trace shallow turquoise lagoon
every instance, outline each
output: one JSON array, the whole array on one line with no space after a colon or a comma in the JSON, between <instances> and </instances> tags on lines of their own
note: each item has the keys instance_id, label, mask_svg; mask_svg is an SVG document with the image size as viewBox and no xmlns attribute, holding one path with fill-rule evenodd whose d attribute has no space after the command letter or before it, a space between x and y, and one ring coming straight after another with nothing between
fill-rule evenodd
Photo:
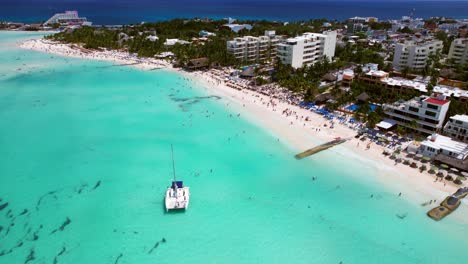
<instances>
[{"instance_id":1,"label":"shallow turquoise lagoon","mask_svg":"<svg viewBox=\"0 0 468 264\"><path fill-rule=\"evenodd\" d=\"M88 61L67 58L14 48L17 41L40 36L36 34L0 32L0 224L0 263L299 263L461 263L468 257L467 226L449 218L441 222L434 222L425 216L426 209L398 197L399 190L381 187L375 179L376 169L371 166L346 159L332 151L320 154L312 159L298 161L293 158L294 151L276 140L273 135L225 108L226 100L210 94L193 82L174 72L162 71L143 71L106 62ZM172 172L170 150L171 142L174 146L178 177L191 187L192 196L189 210L184 213L165 213L163 203L165 189L170 183ZM396 214L408 214L401 220Z\"/></svg>"}]
</instances>

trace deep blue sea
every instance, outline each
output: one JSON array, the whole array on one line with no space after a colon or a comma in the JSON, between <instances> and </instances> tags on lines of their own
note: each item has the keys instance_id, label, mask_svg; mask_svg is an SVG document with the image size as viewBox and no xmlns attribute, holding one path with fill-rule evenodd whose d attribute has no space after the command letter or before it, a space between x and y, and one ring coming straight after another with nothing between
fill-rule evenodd
<instances>
[{"instance_id":1,"label":"deep blue sea","mask_svg":"<svg viewBox=\"0 0 468 264\"><path fill-rule=\"evenodd\" d=\"M34 22L43 21L57 12L68 10L78 10L82 16L85 16L96 24L125 24L165 20L175 18L207 17L216 18L232 17L246 19L268 19L286 21L304 20L314 18L322 18L343 20L353 16L373 16L383 19L397 18L410 14L411 10L415 9L414 16L425 18L436 16L443 16L457 18L468 18L468 1L420 1L360 0L356 1L346 0L323 1L317 0L118 0L114 1L108 0L0 0L0 21L11 21Z\"/></svg>"}]
</instances>

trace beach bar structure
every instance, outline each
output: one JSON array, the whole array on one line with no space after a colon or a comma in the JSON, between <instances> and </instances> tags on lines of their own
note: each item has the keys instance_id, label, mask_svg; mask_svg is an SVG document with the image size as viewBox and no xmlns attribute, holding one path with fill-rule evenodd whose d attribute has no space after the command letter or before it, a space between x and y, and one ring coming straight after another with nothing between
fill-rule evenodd
<instances>
[{"instance_id":1,"label":"beach bar structure","mask_svg":"<svg viewBox=\"0 0 468 264\"><path fill-rule=\"evenodd\" d=\"M419 152L424 156L429 157L440 163L446 164L450 166L458 169L464 171L468 171L468 144L461 142L453 140L452 138L436 134L428 136L426 140L420 143Z\"/></svg>"},{"instance_id":2,"label":"beach bar structure","mask_svg":"<svg viewBox=\"0 0 468 264\"><path fill-rule=\"evenodd\" d=\"M199 58L190 60L188 63L186 68L192 70L196 70L204 68L208 68L209 66L209 59L205 57L201 58Z\"/></svg>"}]
</instances>

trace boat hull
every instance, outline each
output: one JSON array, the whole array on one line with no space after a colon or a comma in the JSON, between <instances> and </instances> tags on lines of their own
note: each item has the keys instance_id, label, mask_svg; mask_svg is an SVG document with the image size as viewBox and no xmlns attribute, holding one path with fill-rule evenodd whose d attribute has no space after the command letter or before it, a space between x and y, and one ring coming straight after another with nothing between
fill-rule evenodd
<instances>
[{"instance_id":1,"label":"boat hull","mask_svg":"<svg viewBox=\"0 0 468 264\"><path fill-rule=\"evenodd\" d=\"M165 203L165 205L166 211L173 210L184 210L188 209L189 205L190 197L190 191L188 187L177 188L177 190L174 189L170 187L166 190Z\"/></svg>"}]
</instances>

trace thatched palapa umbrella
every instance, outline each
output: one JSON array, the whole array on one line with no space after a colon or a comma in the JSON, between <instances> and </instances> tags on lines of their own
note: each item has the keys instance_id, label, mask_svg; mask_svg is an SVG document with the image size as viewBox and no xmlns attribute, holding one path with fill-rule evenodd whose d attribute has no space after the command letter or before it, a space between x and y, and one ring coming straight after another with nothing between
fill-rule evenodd
<instances>
[{"instance_id":1,"label":"thatched palapa umbrella","mask_svg":"<svg viewBox=\"0 0 468 264\"><path fill-rule=\"evenodd\" d=\"M445 180L452 181L454 180L454 178L452 174L448 174L445 178Z\"/></svg>"},{"instance_id":2,"label":"thatched palapa umbrella","mask_svg":"<svg viewBox=\"0 0 468 264\"><path fill-rule=\"evenodd\" d=\"M442 169L438 171L436 175L438 176L436 177L444 177L446 173L446 172L447 171Z\"/></svg>"},{"instance_id":3,"label":"thatched palapa umbrella","mask_svg":"<svg viewBox=\"0 0 468 264\"><path fill-rule=\"evenodd\" d=\"M402 160L401 156L397 156L395 160L395 162L400 163L402 162Z\"/></svg>"},{"instance_id":4,"label":"thatched palapa umbrella","mask_svg":"<svg viewBox=\"0 0 468 264\"><path fill-rule=\"evenodd\" d=\"M454 181L455 184L460 185L462 184L462 180L465 178L461 176L458 176Z\"/></svg>"},{"instance_id":5,"label":"thatched palapa umbrella","mask_svg":"<svg viewBox=\"0 0 468 264\"><path fill-rule=\"evenodd\" d=\"M428 172L431 174L435 174L437 170L438 170L436 166L431 166L431 168Z\"/></svg>"},{"instance_id":6,"label":"thatched palapa umbrella","mask_svg":"<svg viewBox=\"0 0 468 264\"><path fill-rule=\"evenodd\" d=\"M420 166L420 170L421 172L427 170L427 166L423 164L423 165Z\"/></svg>"}]
</instances>

